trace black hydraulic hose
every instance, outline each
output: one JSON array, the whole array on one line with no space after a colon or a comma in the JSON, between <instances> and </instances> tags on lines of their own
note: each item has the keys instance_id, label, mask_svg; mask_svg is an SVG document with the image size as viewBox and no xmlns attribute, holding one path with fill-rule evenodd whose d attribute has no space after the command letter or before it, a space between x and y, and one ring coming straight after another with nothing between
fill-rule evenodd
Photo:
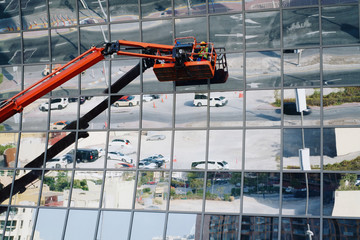
<instances>
[{"instance_id":1,"label":"black hydraulic hose","mask_svg":"<svg viewBox=\"0 0 360 240\"><path fill-rule=\"evenodd\" d=\"M43 166L45 157L46 161L54 157L72 144L78 139L87 137L90 135L85 131L79 131L77 135L76 132L72 132L57 142L46 151L46 157L45 152L23 167L26 168L39 168ZM32 170L20 178L15 180L13 184L10 184L0 190L0 203L1 203L10 198L11 194L14 195L18 193L22 193L26 190L26 186L30 184L39 178L43 172L40 168L39 170ZM141 61L129 71L117 80L110 88L110 93L117 93L126 86L147 69L153 66L153 61L147 59L143 59L143 66L141 69ZM119 99L120 95L114 95L104 100L79 119L79 129L85 129L88 127L88 123L108 108L108 100L110 100L110 105ZM62 130L75 130L77 121L73 121ZM6 211L8 207L0 207L0 214ZM109 93L109 89L105 89L104 93ZM51 170L45 170L45 173L49 171Z\"/></svg>"}]
</instances>

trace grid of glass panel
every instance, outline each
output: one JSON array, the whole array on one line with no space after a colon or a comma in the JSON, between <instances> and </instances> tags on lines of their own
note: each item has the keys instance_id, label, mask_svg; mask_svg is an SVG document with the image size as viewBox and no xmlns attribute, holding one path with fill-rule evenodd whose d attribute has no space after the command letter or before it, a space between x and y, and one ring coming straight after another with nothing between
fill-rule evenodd
<instances>
[{"instance_id":1,"label":"grid of glass panel","mask_svg":"<svg viewBox=\"0 0 360 240\"><path fill-rule=\"evenodd\" d=\"M199 41L211 41L218 48L225 48L229 78L225 84L177 86L172 82L159 82L152 70L148 69L117 94L129 96L124 100L109 104L109 87L139 63L139 59L115 56L98 63L26 107L23 111L0 124L0 237L7 240L45 239L149 239L311 239L360 239L360 143L360 79L359 0L260 0L234 1L212 0L136 0L132 1L116 0L91 1L3 0L0 5L0 100L8 99L92 47L120 39L172 45L175 38L193 36ZM102 102L109 107L90 121L86 130L81 130L81 118ZM44 157L51 147L68 138L78 139L50 159ZM307 102L301 115L297 108L300 96ZM62 129L72 122L77 130Z\"/></svg>"}]
</instances>

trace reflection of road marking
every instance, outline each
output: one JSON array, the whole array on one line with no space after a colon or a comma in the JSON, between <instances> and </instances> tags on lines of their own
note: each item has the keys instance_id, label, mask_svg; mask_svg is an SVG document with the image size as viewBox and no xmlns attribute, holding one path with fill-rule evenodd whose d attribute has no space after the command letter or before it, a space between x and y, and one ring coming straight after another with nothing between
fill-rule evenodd
<instances>
[{"instance_id":1,"label":"reflection of road marking","mask_svg":"<svg viewBox=\"0 0 360 240\"><path fill-rule=\"evenodd\" d=\"M233 34L215 34L216 37L224 37L222 36L227 37L243 37L243 34L239 33L235 33Z\"/></svg>"},{"instance_id":2,"label":"reflection of road marking","mask_svg":"<svg viewBox=\"0 0 360 240\"><path fill-rule=\"evenodd\" d=\"M244 38L246 39L250 39L255 38L258 36L256 35L248 35Z\"/></svg>"},{"instance_id":3,"label":"reflection of road marking","mask_svg":"<svg viewBox=\"0 0 360 240\"><path fill-rule=\"evenodd\" d=\"M322 18L330 19L334 19L335 17L322 16Z\"/></svg>"},{"instance_id":4,"label":"reflection of road marking","mask_svg":"<svg viewBox=\"0 0 360 240\"><path fill-rule=\"evenodd\" d=\"M326 34L332 34L336 33L336 31L324 32L324 31L321 33Z\"/></svg>"},{"instance_id":5,"label":"reflection of road marking","mask_svg":"<svg viewBox=\"0 0 360 240\"><path fill-rule=\"evenodd\" d=\"M193 32L193 30L186 30L188 31L183 31L179 33L181 34L186 33Z\"/></svg>"},{"instance_id":6,"label":"reflection of road marking","mask_svg":"<svg viewBox=\"0 0 360 240\"><path fill-rule=\"evenodd\" d=\"M260 23L254 21L250 19L245 19L246 24L247 23L258 24Z\"/></svg>"},{"instance_id":7,"label":"reflection of road marking","mask_svg":"<svg viewBox=\"0 0 360 240\"><path fill-rule=\"evenodd\" d=\"M47 6L45 5L42 5L34 7L34 9L37 9L42 8Z\"/></svg>"},{"instance_id":8,"label":"reflection of road marking","mask_svg":"<svg viewBox=\"0 0 360 240\"><path fill-rule=\"evenodd\" d=\"M60 43L55 45L55 46L59 46L67 44L67 42L63 42L65 43Z\"/></svg>"},{"instance_id":9,"label":"reflection of road marking","mask_svg":"<svg viewBox=\"0 0 360 240\"><path fill-rule=\"evenodd\" d=\"M319 31L315 31L311 32L305 34L307 35L311 35L319 33Z\"/></svg>"}]
</instances>

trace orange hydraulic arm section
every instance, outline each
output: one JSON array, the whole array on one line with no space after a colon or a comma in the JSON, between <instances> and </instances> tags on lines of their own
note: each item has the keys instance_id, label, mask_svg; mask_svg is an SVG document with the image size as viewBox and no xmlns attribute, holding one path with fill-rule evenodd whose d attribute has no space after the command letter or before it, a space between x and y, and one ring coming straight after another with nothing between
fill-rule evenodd
<instances>
[{"instance_id":1,"label":"orange hydraulic arm section","mask_svg":"<svg viewBox=\"0 0 360 240\"><path fill-rule=\"evenodd\" d=\"M156 54L161 52L166 53L171 52L174 46L168 45L154 44L121 40L111 43L106 43L102 48L93 47L79 56L34 84L7 100L0 104L0 124L4 121L17 113L22 112L24 108L33 102L56 88L77 75L99 62L105 59L105 56L114 54L131 56L135 57L155 59L169 61L174 61L175 59L170 55L166 55ZM120 46L134 47L136 49L144 49L146 53L137 53L124 51L120 49Z\"/></svg>"}]
</instances>

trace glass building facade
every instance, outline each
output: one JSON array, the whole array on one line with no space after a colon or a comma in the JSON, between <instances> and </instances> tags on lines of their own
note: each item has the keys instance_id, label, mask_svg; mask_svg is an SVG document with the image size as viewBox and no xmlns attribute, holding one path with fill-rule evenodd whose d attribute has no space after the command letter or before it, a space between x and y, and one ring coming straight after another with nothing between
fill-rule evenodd
<instances>
[{"instance_id":1,"label":"glass building facade","mask_svg":"<svg viewBox=\"0 0 360 240\"><path fill-rule=\"evenodd\" d=\"M89 49L109 41L124 40L172 45L175 38L193 36L199 41L213 42L216 48L225 48L229 77L226 83L178 86L173 82L159 82L150 68L118 93L109 93L109 87L140 61L136 58L117 56L107 58L25 107L23 111L0 124L0 237L7 240L91 239L168 240L203 239L290 239L360 239L360 75L359 0L256 0L236 1L214 0L72 0L60 1L38 0L0 0L0 100L8 99ZM112 105L91 120L85 131L80 119L100 103L118 94L128 96ZM51 159L46 160L44 154L69 135L77 140ZM227 102L223 107L214 107L211 101L217 97ZM303 95L306 105L301 115L296 108ZM77 128L73 130L62 129L73 120ZM200 95L206 100L198 107L195 97ZM31 164L35 160L42 163L38 165Z\"/></svg>"}]
</instances>

